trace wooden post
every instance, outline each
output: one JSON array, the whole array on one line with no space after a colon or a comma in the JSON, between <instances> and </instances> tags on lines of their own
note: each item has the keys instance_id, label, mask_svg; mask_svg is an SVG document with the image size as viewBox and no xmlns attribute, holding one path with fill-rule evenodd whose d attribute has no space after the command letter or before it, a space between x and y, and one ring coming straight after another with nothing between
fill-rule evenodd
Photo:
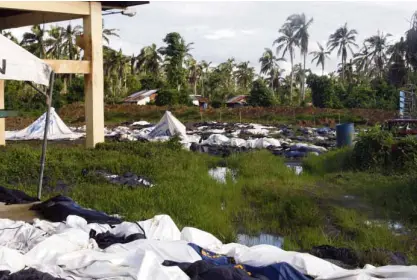
<instances>
[{"instance_id":1,"label":"wooden post","mask_svg":"<svg viewBox=\"0 0 417 280\"><path fill-rule=\"evenodd\" d=\"M85 45L84 56L84 60L91 60L91 73L84 75L85 110L86 124L86 146L89 148L94 148L97 143L104 142L104 90L103 67L102 33L102 17L101 2L89 2L90 6L90 15L84 17L83 20Z\"/></svg>"},{"instance_id":2,"label":"wooden post","mask_svg":"<svg viewBox=\"0 0 417 280\"><path fill-rule=\"evenodd\" d=\"M6 145L5 138L5 118L0 118L0 146L4 146ZM4 84L5 84L4 80L0 80L0 109L4 109Z\"/></svg>"}]
</instances>

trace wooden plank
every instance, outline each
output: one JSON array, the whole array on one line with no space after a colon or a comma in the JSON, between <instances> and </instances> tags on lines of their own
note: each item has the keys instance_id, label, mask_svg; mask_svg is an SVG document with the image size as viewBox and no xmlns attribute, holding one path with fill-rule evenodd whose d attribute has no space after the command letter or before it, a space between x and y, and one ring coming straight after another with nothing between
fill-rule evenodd
<instances>
[{"instance_id":1,"label":"wooden plank","mask_svg":"<svg viewBox=\"0 0 417 280\"><path fill-rule=\"evenodd\" d=\"M85 47L84 52L84 59L91 61L91 74L86 74L84 80L85 102L86 130L86 148L94 148L97 143L104 142L104 90L103 67L102 31L102 25L101 2L90 2L91 15L83 18Z\"/></svg>"},{"instance_id":2,"label":"wooden plank","mask_svg":"<svg viewBox=\"0 0 417 280\"><path fill-rule=\"evenodd\" d=\"M17 221L33 222L33 219L37 218L41 219L43 218L37 211L31 210L30 209L32 206L37 204L40 202L35 202L33 203L25 204L21 204L5 205L5 203L0 203L0 218L3 219L9 219Z\"/></svg>"},{"instance_id":3,"label":"wooden plank","mask_svg":"<svg viewBox=\"0 0 417 280\"><path fill-rule=\"evenodd\" d=\"M0 146L4 146L6 145L5 136L5 120L6 119L2 118L0 120ZM4 109L4 88L5 84L4 80L0 80L0 109Z\"/></svg>"},{"instance_id":4,"label":"wooden plank","mask_svg":"<svg viewBox=\"0 0 417 280\"><path fill-rule=\"evenodd\" d=\"M39 24L56 22L80 18L83 17L79 15L65 14L59 13L37 12L32 12L30 13L26 13L19 15L12 16L6 17L0 17L0 29L6 29L15 28Z\"/></svg>"},{"instance_id":5,"label":"wooden plank","mask_svg":"<svg viewBox=\"0 0 417 280\"><path fill-rule=\"evenodd\" d=\"M28 11L35 11L48 12L68 14L80 15L84 16L90 14L90 9L89 2L75 1L13 1L0 1L0 8L9 9Z\"/></svg>"},{"instance_id":6,"label":"wooden plank","mask_svg":"<svg viewBox=\"0 0 417 280\"><path fill-rule=\"evenodd\" d=\"M91 72L91 65L90 61L64 60L42 60L51 66L55 73L60 74L90 74Z\"/></svg>"}]
</instances>

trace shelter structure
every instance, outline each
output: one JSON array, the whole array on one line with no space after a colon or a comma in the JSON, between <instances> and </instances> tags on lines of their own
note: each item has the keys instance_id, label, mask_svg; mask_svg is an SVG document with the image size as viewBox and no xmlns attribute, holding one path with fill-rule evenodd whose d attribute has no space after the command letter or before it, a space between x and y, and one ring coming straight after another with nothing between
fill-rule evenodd
<instances>
[{"instance_id":1,"label":"shelter structure","mask_svg":"<svg viewBox=\"0 0 417 280\"><path fill-rule=\"evenodd\" d=\"M144 90L137 92L134 93L129 96L123 101L124 103L140 105L145 105L155 100L157 95L158 90L154 89L156 90Z\"/></svg>"},{"instance_id":2,"label":"shelter structure","mask_svg":"<svg viewBox=\"0 0 417 280\"><path fill-rule=\"evenodd\" d=\"M247 95L239 95L234 97L233 97L226 101L226 106L229 108L237 108L242 107L247 105Z\"/></svg>"},{"instance_id":3,"label":"shelter structure","mask_svg":"<svg viewBox=\"0 0 417 280\"><path fill-rule=\"evenodd\" d=\"M83 19L83 30L82 43L84 51L84 60L80 61L62 60L44 60L53 70L57 74L84 74L85 80L84 88L85 98L85 112L87 132L86 135L86 146L90 148L95 147L96 143L104 142L104 92L103 69L102 26L102 11L110 10L114 9L119 10L123 10L130 6L145 4L150 3L147 1L90 1L86 2L76 1L67 1L63 2L55 1L48 2L44 1L28 2L30 1L0 1L0 30L22 27L37 24L42 24L75 19ZM0 145L5 145L5 120L3 117L0 121ZM4 81L0 79L0 109L4 109Z\"/></svg>"}]
</instances>

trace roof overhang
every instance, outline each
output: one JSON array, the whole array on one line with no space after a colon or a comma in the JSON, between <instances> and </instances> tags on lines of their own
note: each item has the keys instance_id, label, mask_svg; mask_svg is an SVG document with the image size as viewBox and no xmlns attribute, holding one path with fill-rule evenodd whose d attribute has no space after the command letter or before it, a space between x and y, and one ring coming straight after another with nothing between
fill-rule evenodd
<instances>
[{"instance_id":1,"label":"roof overhang","mask_svg":"<svg viewBox=\"0 0 417 280\"><path fill-rule=\"evenodd\" d=\"M85 16L90 14L90 9L89 2L73 1L58 1L54 2L40 1L33 2L25 1L0 1L0 30L22 27L37 24L49 23L75 19ZM128 7L146 4L150 1L100 1L102 4L102 10L121 9L125 9Z\"/></svg>"}]
</instances>

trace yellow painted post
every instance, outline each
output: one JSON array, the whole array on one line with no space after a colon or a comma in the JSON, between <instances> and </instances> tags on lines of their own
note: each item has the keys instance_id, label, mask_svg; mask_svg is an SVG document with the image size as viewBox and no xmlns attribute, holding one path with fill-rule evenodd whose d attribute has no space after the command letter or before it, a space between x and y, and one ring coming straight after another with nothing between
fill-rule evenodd
<instances>
[{"instance_id":1,"label":"yellow painted post","mask_svg":"<svg viewBox=\"0 0 417 280\"><path fill-rule=\"evenodd\" d=\"M0 118L0 146L4 146L6 145L5 138L5 118ZM4 109L4 80L0 80L0 109Z\"/></svg>"},{"instance_id":2,"label":"yellow painted post","mask_svg":"<svg viewBox=\"0 0 417 280\"><path fill-rule=\"evenodd\" d=\"M86 136L86 148L94 148L97 143L104 142L104 90L103 67L102 33L102 17L101 2L90 2L90 15L84 17L83 20L85 45L84 54L84 59L91 61L91 73L85 75L84 87L85 97Z\"/></svg>"}]
</instances>

